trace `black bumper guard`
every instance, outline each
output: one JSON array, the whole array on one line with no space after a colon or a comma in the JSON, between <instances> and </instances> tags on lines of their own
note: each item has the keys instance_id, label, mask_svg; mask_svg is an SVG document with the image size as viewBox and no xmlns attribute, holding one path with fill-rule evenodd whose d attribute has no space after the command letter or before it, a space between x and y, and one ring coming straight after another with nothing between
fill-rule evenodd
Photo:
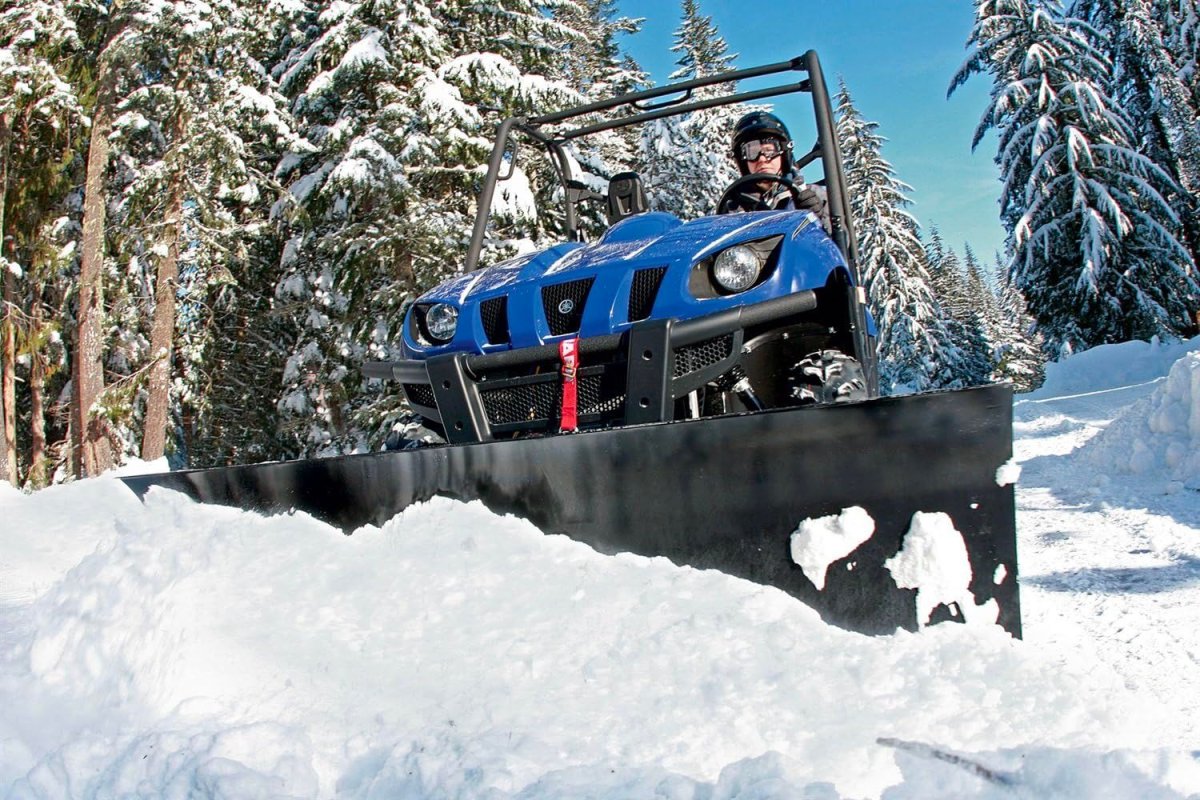
<instances>
[{"instance_id":1,"label":"black bumper guard","mask_svg":"<svg viewBox=\"0 0 1200 800\"><path fill-rule=\"evenodd\" d=\"M726 373L738 360L747 328L783 321L815 309L818 302L814 291L804 291L690 320L652 320L636 324L625 332L580 340L579 415L580 425L611 424L628 425L671 420L675 400ZM448 443L457 444L492 440L497 434L533 430L546 430L557 423L560 385L557 343L482 355L452 353L421 360L363 363L366 377L400 381L411 405L425 417L442 423Z\"/></svg>"}]
</instances>

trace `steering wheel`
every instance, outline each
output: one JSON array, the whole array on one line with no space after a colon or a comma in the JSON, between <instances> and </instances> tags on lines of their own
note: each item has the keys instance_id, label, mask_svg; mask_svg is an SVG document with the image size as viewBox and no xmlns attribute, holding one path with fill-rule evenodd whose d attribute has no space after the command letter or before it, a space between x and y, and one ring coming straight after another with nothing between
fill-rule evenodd
<instances>
[{"instance_id":1,"label":"steering wheel","mask_svg":"<svg viewBox=\"0 0 1200 800\"><path fill-rule=\"evenodd\" d=\"M773 210L763 199L763 193L757 196L742 191L747 185L768 182L776 183L788 190L796 207L800 207L800 192L792 181L780 175L765 173L751 173L735 180L728 186L717 203L716 214L727 214L737 210L766 211Z\"/></svg>"}]
</instances>

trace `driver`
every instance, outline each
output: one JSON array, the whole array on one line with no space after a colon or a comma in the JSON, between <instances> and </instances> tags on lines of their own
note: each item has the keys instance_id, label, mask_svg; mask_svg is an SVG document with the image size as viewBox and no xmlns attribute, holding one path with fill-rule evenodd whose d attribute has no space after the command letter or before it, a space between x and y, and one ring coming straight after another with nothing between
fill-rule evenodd
<instances>
[{"instance_id":1,"label":"driver","mask_svg":"<svg viewBox=\"0 0 1200 800\"><path fill-rule=\"evenodd\" d=\"M776 181L764 181L753 184L734 198L732 211L781 210L795 209L813 212L825 222L825 198L823 188L804 183L802 176L793 170L791 137L782 121L771 113L758 111L745 114L734 126L732 141L733 155L742 175L759 174L777 175L789 179L798 189L798 197L794 199L791 192L782 184Z\"/></svg>"}]
</instances>

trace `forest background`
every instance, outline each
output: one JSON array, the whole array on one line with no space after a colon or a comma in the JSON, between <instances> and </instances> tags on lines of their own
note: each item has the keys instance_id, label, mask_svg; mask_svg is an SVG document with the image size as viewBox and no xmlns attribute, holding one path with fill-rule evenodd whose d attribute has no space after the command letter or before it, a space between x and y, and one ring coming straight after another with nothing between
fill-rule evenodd
<instances>
[{"instance_id":1,"label":"forest background","mask_svg":"<svg viewBox=\"0 0 1200 800\"><path fill-rule=\"evenodd\" d=\"M406 413L399 394L361 376L360 362L397 357L402 313L420 293L461 269L492 131L504 116L544 112L645 87L650 78L625 48L643 23L620 15L614 0L269 0L3 0L0 9L0 262L4 315L0 324L0 478L27 487L97 473L133 455L196 467L377 449ZM934 225L923 228L909 210L908 187L883 156L883 132L854 103L851 86L835 81L838 122L872 310L878 323L885 390L895 393L1011 379L1021 390L1038 385L1044 360L1104 343L1195 334L1200 312L1198 188L1200 184L1200 0L978 0L962 68L946 79L951 91L972 79L990 87L973 145L994 145L1004 252L980 254L947 243ZM730 124L746 108L722 108L590 138L572 153L585 180L601 188L609 175L635 168L644 176L653 207L690 217L705 213L736 170L727 153ZM550 176L523 162L496 205L484 257L487 264L560 238L563 221L536 199L550 192ZM683 0L673 38L674 78L701 77L741 65L696 0Z\"/></svg>"}]
</instances>

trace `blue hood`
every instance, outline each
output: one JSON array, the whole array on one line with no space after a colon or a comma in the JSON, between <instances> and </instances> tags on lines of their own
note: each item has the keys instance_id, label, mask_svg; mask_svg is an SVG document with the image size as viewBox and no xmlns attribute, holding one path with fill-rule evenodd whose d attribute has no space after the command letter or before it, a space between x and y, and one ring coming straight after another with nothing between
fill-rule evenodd
<instances>
[{"instance_id":1,"label":"blue hood","mask_svg":"<svg viewBox=\"0 0 1200 800\"><path fill-rule=\"evenodd\" d=\"M672 215L654 212L635 215L616 224L595 244L568 242L453 278L420 297L416 304L451 303L460 309L459 332L450 344L429 346L413 338L413 325L405 325L405 348L411 356L422 357L453 351L485 352L538 345L568 337L554 334L546 323L541 288L591 278L578 335L584 337L620 332L633 324L628 317L631 283L639 270L664 270L651 317L686 319L823 285L832 270L844 264L840 253L810 212L780 211L711 216L684 223ZM687 288L692 265L736 243L783 236L778 266L769 279L745 293L697 299ZM505 297L511 340L499 344L486 337L478 308L480 302Z\"/></svg>"}]
</instances>

